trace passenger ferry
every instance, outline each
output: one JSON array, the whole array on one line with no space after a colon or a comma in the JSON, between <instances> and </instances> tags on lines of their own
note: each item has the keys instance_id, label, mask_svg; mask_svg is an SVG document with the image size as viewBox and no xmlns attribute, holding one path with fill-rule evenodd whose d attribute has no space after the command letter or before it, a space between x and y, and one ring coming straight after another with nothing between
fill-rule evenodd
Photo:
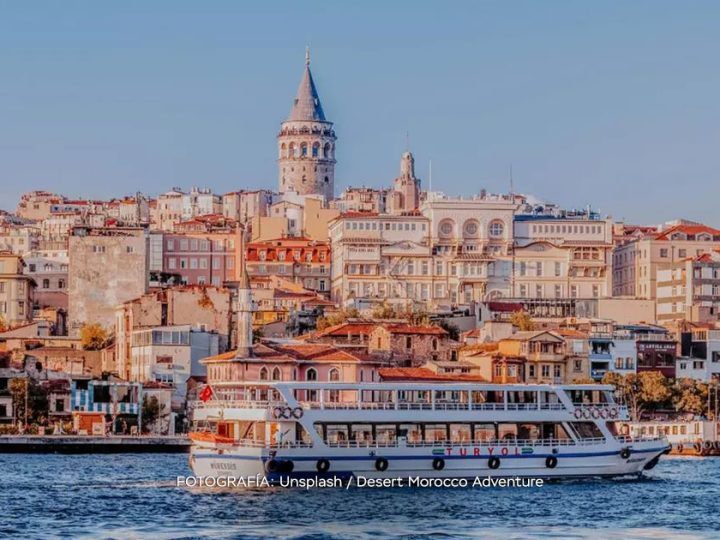
<instances>
[{"instance_id":1,"label":"passenger ferry","mask_svg":"<svg viewBox=\"0 0 720 540\"><path fill-rule=\"evenodd\" d=\"M628 410L614 401L612 385L566 385L488 384L432 382L422 383L252 382L212 387L212 398L195 404L190 463L194 474L200 477L261 477L269 483L279 483L285 478L333 477L410 478L540 477L544 478L611 477L638 475L653 468L670 447L665 436L622 436L615 429L616 422L628 421Z\"/></svg>"}]
</instances>

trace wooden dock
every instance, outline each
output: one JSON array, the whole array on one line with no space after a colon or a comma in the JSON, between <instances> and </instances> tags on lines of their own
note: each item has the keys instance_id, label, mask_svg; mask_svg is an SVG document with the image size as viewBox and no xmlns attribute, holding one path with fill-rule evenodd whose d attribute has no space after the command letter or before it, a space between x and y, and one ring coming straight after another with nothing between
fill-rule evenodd
<instances>
[{"instance_id":1,"label":"wooden dock","mask_svg":"<svg viewBox=\"0 0 720 540\"><path fill-rule=\"evenodd\" d=\"M62 435L13 435L11 436L0 436L0 453L30 453L39 454L48 453L71 454L80 454L147 453L188 453L191 442L186 436L84 436Z\"/></svg>"}]
</instances>

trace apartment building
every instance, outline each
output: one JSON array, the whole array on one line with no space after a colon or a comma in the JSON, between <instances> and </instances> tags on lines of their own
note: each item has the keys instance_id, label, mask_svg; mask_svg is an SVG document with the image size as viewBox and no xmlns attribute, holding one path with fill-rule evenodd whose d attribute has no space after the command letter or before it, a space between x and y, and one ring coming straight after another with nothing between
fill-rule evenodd
<instances>
[{"instance_id":1,"label":"apartment building","mask_svg":"<svg viewBox=\"0 0 720 540\"><path fill-rule=\"evenodd\" d=\"M654 233L642 235L615 248L613 254L613 296L634 296L640 298L657 299L657 274L660 269L669 268L689 257L696 257L720 249L720 231L704 225L686 222L668 226Z\"/></svg>"},{"instance_id":2,"label":"apartment building","mask_svg":"<svg viewBox=\"0 0 720 540\"><path fill-rule=\"evenodd\" d=\"M32 321L32 312L33 308L35 283L33 279L24 273L26 265L22 257L9 251L2 251L0 255L0 319L6 325L12 327L21 325Z\"/></svg>"},{"instance_id":3,"label":"apartment building","mask_svg":"<svg viewBox=\"0 0 720 540\"><path fill-rule=\"evenodd\" d=\"M718 321L720 317L720 251L712 251L672 263L657 270L656 298L657 306L657 320L662 323L671 321L684 320L701 323Z\"/></svg>"},{"instance_id":4,"label":"apartment building","mask_svg":"<svg viewBox=\"0 0 720 540\"><path fill-rule=\"evenodd\" d=\"M331 260L329 243L301 237L295 238L282 238L260 242L250 242L246 247L245 259L251 283L265 283L269 276L276 276L297 284L307 290L325 294L329 294L330 288L330 268Z\"/></svg>"},{"instance_id":5,"label":"apartment building","mask_svg":"<svg viewBox=\"0 0 720 540\"><path fill-rule=\"evenodd\" d=\"M218 287L228 281L236 281L240 255L235 248L239 243L237 230L233 229L228 231L218 232L172 233L163 233L162 272L167 276L176 276L178 283L188 285L212 285Z\"/></svg>"}]
</instances>

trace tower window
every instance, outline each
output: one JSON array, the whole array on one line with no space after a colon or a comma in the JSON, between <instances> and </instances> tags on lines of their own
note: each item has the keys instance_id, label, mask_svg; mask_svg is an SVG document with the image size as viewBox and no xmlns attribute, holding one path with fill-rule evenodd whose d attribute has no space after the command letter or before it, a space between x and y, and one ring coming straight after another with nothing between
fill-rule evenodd
<instances>
[{"instance_id":1,"label":"tower window","mask_svg":"<svg viewBox=\"0 0 720 540\"><path fill-rule=\"evenodd\" d=\"M302 157L306 157L308 154L308 150L307 143L302 143L301 146L301 155Z\"/></svg>"},{"instance_id":2,"label":"tower window","mask_svg":"<svg viewBox=\"0 0 720 540\"><path fill-rule=\"evenodd\" d=\"M312 157L318 157L319 153L319 147L318 143L315 143L312 148Z\"/></svg>"},{"instance_id":3,"label":"tower window","mask_svg":"<svg viewBox=\"0 0 720 540\"><path fill-rule=\"evenodd\" d=\"M329 178L330 177L326 176L324 178L325 183L329 183Z\"/></svg>"}]
</instances>

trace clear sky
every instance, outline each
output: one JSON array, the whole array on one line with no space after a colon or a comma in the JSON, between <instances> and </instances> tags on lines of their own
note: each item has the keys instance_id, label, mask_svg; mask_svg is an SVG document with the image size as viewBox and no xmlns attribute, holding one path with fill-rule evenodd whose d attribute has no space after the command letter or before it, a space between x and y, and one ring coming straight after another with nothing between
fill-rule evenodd
<instances>
[{"instance_id":1,"label":"clear sky","mask_svg":"<svg viewBox=\"0 0 720 540\"><path fill-rule=\"evenodd\" d=\"M455 195L508 190L511 163L516 189L571 207L592 206L629 222L652 223L683 216L720 227L720 1L509 1L487 2L433 1L222 1L218 0L0 1L0 208L13 209L21 191L47 188L70 196L111 197L140 191L153 195L173 187L208 186L219 192L277 185L275 134L288 111L302 72L305 44L311 45L313 72L325 110L338 135L336 191L350 185L387 186L398 172L400 155L408 141L425 187L432 159L433 187Z\"/></svg>"}]
</instances>

